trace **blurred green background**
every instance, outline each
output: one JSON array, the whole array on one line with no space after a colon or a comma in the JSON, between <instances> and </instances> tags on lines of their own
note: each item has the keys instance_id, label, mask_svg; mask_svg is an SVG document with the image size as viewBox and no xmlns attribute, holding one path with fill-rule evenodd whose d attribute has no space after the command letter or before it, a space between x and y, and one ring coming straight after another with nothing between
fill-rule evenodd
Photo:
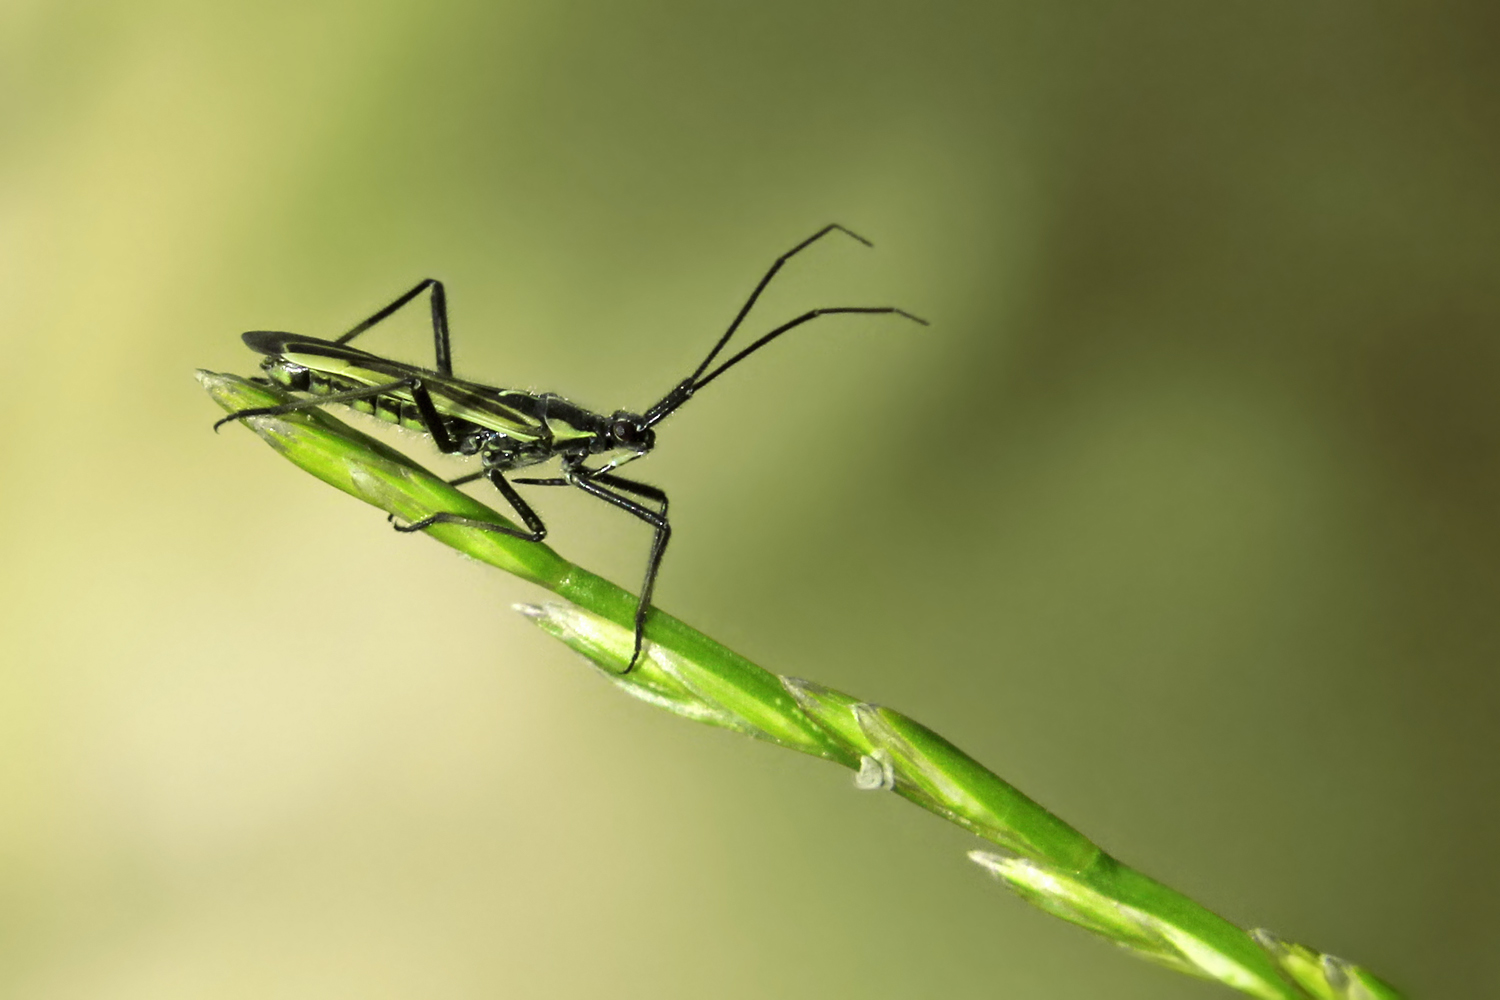
<instances>
[{"instance_id":1,"label":"blurred green background","mask_svg":"<svg viewBox=\"0 0 1500 1000\"><path fill-rule=\"evenodd\" d=\"M238 332L262 327L333 336L428 274L448 281L459 374L609 408L646 406L691 369L775 255L830 220L879 244L824 243L786 272L751 328L818 304L903 304L934 324L836 318L798 332L708 390L662 428L659 451L635 470L671 491L677 532L658 588L659 604L775 671L814 679L906 711L939 730L1124 859L1230 917L1359 961L1424 998L1497 995L1500 648L1500 298L1494 274L1500 223L1500 18L1493 4L668 2L126 4L14 0L0 9L0 333L5 351L0 629L0 994L30 998L906 997L1191 998L1232 995L1137 962L1008 896L962 858L972 839L895 799L854 794L845 771L667 717L623 697L508 609L540 592L425 540L395 535L377 513L297 472L241 429L208 432L217 414L191 369L254 371ZM643 527L583 497L539 496L561 553L634 587L649 539ZM414 361L430 352L421 309L365 343Z\"/></svg>"}]
</instances>

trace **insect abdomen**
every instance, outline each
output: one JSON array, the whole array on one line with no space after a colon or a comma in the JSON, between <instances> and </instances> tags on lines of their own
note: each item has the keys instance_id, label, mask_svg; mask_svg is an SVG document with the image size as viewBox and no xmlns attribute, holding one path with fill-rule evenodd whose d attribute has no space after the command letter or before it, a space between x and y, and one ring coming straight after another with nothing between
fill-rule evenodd
<instances>
[{"instance_id":1,"label":"insect abdomen","mask_svg":"<svg viewBox=\"0 0 1500 1000\"><path fill-rule=\"evenodd\" d=\"M308 368L279 361L275 358L265 358L261 367L271 381L292 391L312 391L311 386L312 373Z\"/></svg>"},{"instance_id":2,"label":"insect abdomen","mask_svg":"<svg viewBox=\"0 0 1500 1000\"><path fill-rule=\"evenodd\" d=\"M355 400L347 404L357 411L372 415L378 419L410 429L424 432L428 430L415 403L403 400L392 395L382 395ZM348 383L341 385L339 380L327 379L330 388L322 390L321 395L351 390L360 387L358 383Z\"/></svg>"},{"instance_id":3,"label":"insect abdomen","mask_svg":"<svg viewBox=\"0 0 1500 1000\"><path fill-rule=\"evenodd\" d=\"M364 384L357 381L340 378L280 359L270 358L261 366L273 382L290 390L304 392L318 396L325 396L365 388ZM365 413L387 422L396 423L409 429L426 432L427 428L415 404L390 395L352 400L346 404L356 411Z\"/></svg>"}]
</instances>

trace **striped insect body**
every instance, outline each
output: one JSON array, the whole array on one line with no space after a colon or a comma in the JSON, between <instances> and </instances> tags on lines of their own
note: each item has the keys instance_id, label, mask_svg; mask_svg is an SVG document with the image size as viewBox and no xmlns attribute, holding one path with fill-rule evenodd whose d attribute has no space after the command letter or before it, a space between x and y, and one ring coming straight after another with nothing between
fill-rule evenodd
<instances>
[{"instance_id":1,"label":"striped insect body","mask_svg":"<svg viewBox=\"0 0 1500 1000\"><path fill-rule=\"evenodd\" d=\"M398 531L413 532L438 524L453 523L539 542L547 535L546 525L516 489L516 485L575 488L625 511L653 528L651 548L634 619L635 646L627 673L640 657L655 582L670 535L667 494L657 487L620 475L614 470L649 453L656 445L655 427L715 378L784 333L822 316L836 314L891 314L926 325L926 321L895 307L830 307L811 310L776 327L711 369L766 287L788 259L831 232L841 232L869 246L869 242L841 226L831 224L780 256L763 276L724 334L694 372L642 413L622 409L606 415L586 409L557 394L505 389L454 377L443 284L429 278L333 341L278 331L251 331L242 335L246 345L264 356L261 366L267 382L310 397L278 406L236 411L215 424L337 403L431 437L440 452L478 458L481 470L452 481L455 485L483 478L491 482L526 527L439 512L408 524L393 523ZM430 295L435 361L434 369L401 363L352 346L348 343L426 292ZM515 479L507 474L554 460L559 464L557 476Z\"/></svg>"}]
</instances>

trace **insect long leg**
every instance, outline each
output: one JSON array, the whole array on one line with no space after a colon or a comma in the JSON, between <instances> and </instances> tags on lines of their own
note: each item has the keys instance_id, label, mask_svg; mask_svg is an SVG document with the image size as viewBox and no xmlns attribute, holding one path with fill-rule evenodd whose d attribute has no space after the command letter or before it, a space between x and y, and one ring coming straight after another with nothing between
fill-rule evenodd
<instances>
[{"instance_id":1,"label":"insect long leg","mask_svg":"<svg viewBox=\"0 0 1500 1000\"><path fill-rule=\"evenodd\" d=\"M405 525L392 523L395 530L402 532L415 532L436 524L456 524L477 529L491 531L534 542L540 542L546 537L547 527L540 517L505 478L500 469L490 469L484 474L502 495L529 530L446 512L439 512Z\"/></svg>"},{"instance_id":2,"label":"insect long leg","mask_svg":"<svg viewBox=\"0 0 1500 1000\"><path fill-rule=\"evenodd\" d=\"M410 290L336 339L334 343L346 343L386 319L429 288L434 342L436 372L446 376L452 376L451 349L444 286L440 280L428 278L420 282Z\"/></svg>"},{"instance_id":3,"label":"insect long leg","mask_svg":"<svg viewBox=\"0 0 1500 1000\"><path fill-rule=\"evenodd\" d=\"M344 392L298 400L277 406L251 408L234 412L214 423L213 427L215 431L224 424L247 417L279 415L322 406L328 403L345 403L378 396L404 388L409 388L420 382L418 378L412 377L388 383L361 388Z\"/></svg>"},{"instance_id":4,"label":"insect long leg","mask_svg":"<svg viewBox=\"0 0 1500 1000\"><path fill-rule=\"evenodd\" d=\"M645 625L657 576L672 531L667 517L668 497L659 488L614 474L599 472L590 475L586 469L567 470L572 484L587 493L618 507L649 524L655 529L644 579L634 618L634 643L632 655L624 673L628 674L635 667L642 650ZM660 504L660 510L656 511L623 495L629 493Z\"/></svg>"}]
</instances>

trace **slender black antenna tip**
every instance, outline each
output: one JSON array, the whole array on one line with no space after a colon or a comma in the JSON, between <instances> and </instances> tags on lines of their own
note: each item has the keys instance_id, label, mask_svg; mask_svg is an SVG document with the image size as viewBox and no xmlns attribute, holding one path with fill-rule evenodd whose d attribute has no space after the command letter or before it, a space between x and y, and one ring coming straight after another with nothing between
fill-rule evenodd
<instances>
[{"instance_id":1,"label":"slender black antenna tip","mask_svg":"<svg viewBox=\"0 0 1500 1000\"><path fill-rule=\"evenodd\" d=\"M899 315L924 326L930 326L931 324L928 320L901 309L894 309L894 314Z\"/></svg>"},{"instance_id":2,"label":"slender black antenna tip","mask_svg":"<svg viewBox=\"0 0 1500 1000\"><path fill-rule=\"evenodd\" d=\"M839 231L868 247L874 248L873 242L857 233L840 224L834 223L826 227L819 235L835 230Z\"/></svg>"}]
</instances>

